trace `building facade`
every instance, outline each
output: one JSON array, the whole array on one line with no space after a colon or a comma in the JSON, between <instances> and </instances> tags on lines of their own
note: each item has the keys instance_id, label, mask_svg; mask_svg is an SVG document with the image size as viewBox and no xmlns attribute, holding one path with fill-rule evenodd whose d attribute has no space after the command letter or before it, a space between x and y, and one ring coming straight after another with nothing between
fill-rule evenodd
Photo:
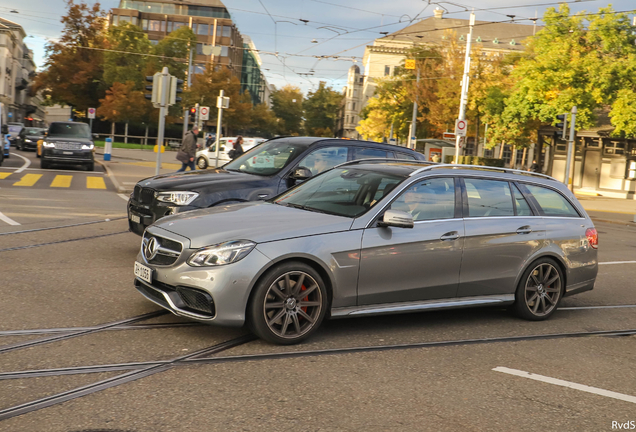
<instances>
[{"instance_id":1,"label":"building facade","mask_svg":"<svg viewBox=\"0 0 636 432\"><path fill-rule=\"evenodd\" d=\"M241 92L249 91L253 105L265 103L270 107L270 91L269 86L265 77L261 70L262 61L251 38L247 36L243 36L244 44L243 59L241 81Z\"/></svg>"},{"instance_id":2,"label":"building facade","mask_svg":"<svg viewBox=\"0 0 636 432\"><path fill-rule=\"evenodd\" d=\"M39 95L32 93L31 85L36 73L36 66L33 60L33 54L24 42L26 34L20 25L0 17L0 102L4 104L3 121L23 123L28 126L38 126L44 124L44 112Z\"/></svg>"},{"instance_id":3,"label":"building facade","mask_svg":"<svg viewBox=\"0 0 636 432\"><path fill-rule=\"evenodd\" d=\"M193 58L193 70L195 74L204 72L209 67L227 67L237 79L241 79L244 54L244 42L240 33L234 24L228 11L223 3L219 0L196 0L186 3L169 0L140 1L136 0L121 0L118 8L112 9L109 18L109 25L117 25L122 22L129 22L140 27L146 32L151 43L156 44L174 30L184 26L189 27L197 35L197 42L195 54Z\"/></svg>"},{"instance_id":4,"label":"building facade","mask_svg":"<svg viewBox=\"0 0 636 432\"><path fill-rule=\"evenodd\" d=\"M336 120L335 135L338 137L356 139L360 139L360 134L357 132L356 128L360 119L360 110L362 109L363 97L363 87L364 77L360 74L360 69L356 64L350 67L348 74L347 86L343 88L343 98L340 107L338 116Z\"/></svg>"}]
</instances>

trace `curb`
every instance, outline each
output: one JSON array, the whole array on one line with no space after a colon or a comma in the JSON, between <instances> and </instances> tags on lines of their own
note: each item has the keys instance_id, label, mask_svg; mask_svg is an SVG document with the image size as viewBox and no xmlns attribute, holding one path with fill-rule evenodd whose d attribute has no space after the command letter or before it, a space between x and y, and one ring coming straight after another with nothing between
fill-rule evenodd
<instances>
[{"instance_id":1,"label":"curb","mask_svg":"<svg viewBox=\"0 0 636 432\"><path fill-rule=\"evenodd\" d=\"M128 192L125 188L121 187L121 186L112 172L108 166L101 161L95 159L95 163L96 162L102 166L105 170L107 175L116 188L118 193L124 193Z\"/></svg>"}]
</instances>

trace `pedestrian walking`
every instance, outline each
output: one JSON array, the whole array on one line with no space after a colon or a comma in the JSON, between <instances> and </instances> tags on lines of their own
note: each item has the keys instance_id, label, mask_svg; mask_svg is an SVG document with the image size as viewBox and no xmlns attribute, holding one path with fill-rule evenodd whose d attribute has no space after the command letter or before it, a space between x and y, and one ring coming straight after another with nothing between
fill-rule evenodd
<instances>
[{"instance_id":1,"label":"pedestrian walking","mask_svg":"<svg viewBox=\"0 0 636 432\"><path fill-rule=\"evenodd\" d=\"M238 136L233 144L233 149L228 152L228 156L233 160L242 155L244 152L242 145L243 141L243 137L242 136Z\"/></svg>"},{"instance_id":2,"label":"pedestrian walking","mask_svg":"<svg viewBox=\"0 0 636 432\"><path fill-rule=\"evenodd\" d=\"M191 170L195 170L194 161L196 155L197 141L197 136L199 132L198 126L194 126L191 131L187 133L183 140L182 144L177 154L177 159L182 163L182 167L176 172L184 172L188 166Z\"/></svg>"},{"instance_id":3,"label":"pedestrian walking","mask_svg":"<svg viewBox=\"0 0 636 432\"><path fill-rule=\"evenodd\" d=\"M541 173L541 169L539 165L536 160L533 160L533 161L528 171L532 172Z\"/></svg>"}]
</instances>

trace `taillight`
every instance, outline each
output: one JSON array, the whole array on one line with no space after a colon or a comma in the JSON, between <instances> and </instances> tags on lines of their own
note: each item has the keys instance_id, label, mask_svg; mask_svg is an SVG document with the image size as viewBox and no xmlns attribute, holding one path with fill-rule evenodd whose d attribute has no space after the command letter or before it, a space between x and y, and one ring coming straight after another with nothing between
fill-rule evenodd
<instances>
[{"instance_id":1,"label":"taillight","mask_svg":"<svg viewBox=\"0 0 636 432\"><path fill-rule=\"evenodd\" d=\"M588 228L585 234L587 239L589 243L592 248L597 249L598 247L598 234L596 229L594 228Z\"/></svg>"}]
</instances>

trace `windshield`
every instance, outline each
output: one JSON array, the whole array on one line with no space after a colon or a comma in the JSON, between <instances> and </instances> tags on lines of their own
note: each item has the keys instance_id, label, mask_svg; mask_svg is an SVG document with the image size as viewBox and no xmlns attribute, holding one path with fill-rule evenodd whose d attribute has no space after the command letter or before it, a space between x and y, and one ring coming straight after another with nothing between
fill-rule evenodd
<instances>
[{"instance_id":1,"label":"windshield","mask_svg":"<svg viewBox=\"0 0 636 432\"><path fill-rule=\"evenodd\" d=\"M52 123L49 128L49 137L81 138L87 139L91 139L90 131L88 125L84 123Z\"/></svg>"},{"instance_id":2,"label":"windshield","mask_svg":"<svg viewBox=\"0 0 636 432\"><path fill-rule=\"evenodd\" d=\"M275 198L273 202L280 205L302 208L308 210L348 217L357 217L363 214L379 202L406 177L363 169L335 168L311 179Z\"/></svg>"},{"instance_id":3,"label":"windshield","mask_svg":"<svg viewBox=\"0 0 636 432\"><path fill-rule=\"evenodd\" d=\"M252 174L268 176L276 174L305 150L306 146L287 142L276 141L269 143L260 145L225 165L223 168L229 171L238 171Z\"/></svg>"},{"instance_id":4,"label":"windshield","mask_svg":"<svg viewBox=\"0 0 636 432\"><path fill-rule=\"evenodd\" d=\"M43 134L46 129L42 128L27 128L25 132L26 135L43 135Z\"/></svg>"}]
</instances>

